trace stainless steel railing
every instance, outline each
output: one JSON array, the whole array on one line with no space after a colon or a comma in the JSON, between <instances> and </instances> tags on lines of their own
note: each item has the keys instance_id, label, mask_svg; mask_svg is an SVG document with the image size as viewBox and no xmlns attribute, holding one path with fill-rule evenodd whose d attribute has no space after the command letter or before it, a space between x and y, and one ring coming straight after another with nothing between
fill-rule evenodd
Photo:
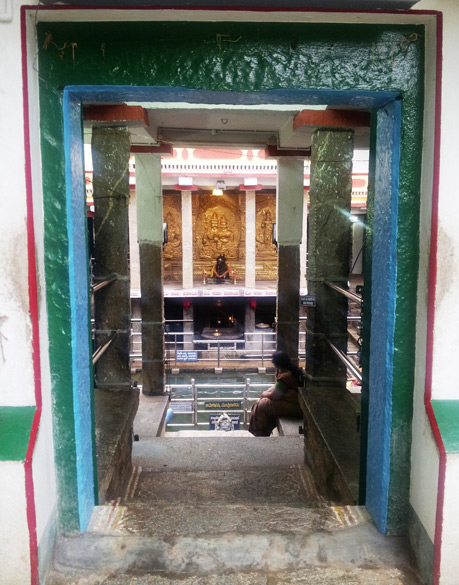
<instances>
[{"instance_id":1,"label":"stainless steel railing","mask_svg":"<svg viewBox=\"0 0 459 585\"><path fill-rule=\"evenodd\" d=\"M200 427L209 426L209 421L199 420L199 415L219 415L224 412L235 415L242 415L240 422L244 429L247 428L251 406L258 398L261 391L272 385L268 383L252 383L249 377L244 384L219 384L197 383L193 377L190 384L168 384L165 390L171 394L170 405L175 414L192 417L190 422L167 422L167 428L192 428L196 429ZM207 395L205 391L211 389L220 392L226 390L241 390L241 398L235 397L215 397ZM190 397L174 397L175 390L191 389ZM240 403L240 407L228 409L223 408L227 403ZM211 408L204 407L206 402L211 404ZM212 406L222 404L222 408L216 408ZM255 390L257 396L250 396Z\"/></svg>"}]
</instances>

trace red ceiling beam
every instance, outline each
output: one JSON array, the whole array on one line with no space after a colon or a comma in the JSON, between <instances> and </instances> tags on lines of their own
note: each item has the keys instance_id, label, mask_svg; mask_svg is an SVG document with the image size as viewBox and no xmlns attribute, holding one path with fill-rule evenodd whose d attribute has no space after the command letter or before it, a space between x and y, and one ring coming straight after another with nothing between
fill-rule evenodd
<instances>
[{"instance_id":1,"label":"red ceiling beam","mask_svg":"<svg viewBox=\"0 0 459 585\"><path fill-rule=\"evenodd\" d=\"M133 154L154 154L166 156L173 156L173 146L170 144L161 142L159 145L131 145L130 152Z\"/></svg>"},{"instance_id":2,"label":"red ceiling beam","mask_svg":"<svg viewBox=\"0 0 459 585\"><path fill-rule=\"evenodd\" d=\"M294 117L293 124L293 130L297 130L299 127L307 125L312 126L337 127L353 128L356 127L370 127L371 113L348 110L303 110Z\"/></svg>"},{"instance_id":3,"label":"red ceiling beam","mask_svg":"<svg viewBox=\"0 0 459 585\"><path fill-rule=\"evenodd\" d=\"M141 122L147 126L149 126L148 116L146 110L140 106L129 106L125 104L119 105L108 105L98 106L92 105L84 107L83 113L85 121L100 122L115 122L119 123L124 122Z\"/></svg>"}]
</instances>

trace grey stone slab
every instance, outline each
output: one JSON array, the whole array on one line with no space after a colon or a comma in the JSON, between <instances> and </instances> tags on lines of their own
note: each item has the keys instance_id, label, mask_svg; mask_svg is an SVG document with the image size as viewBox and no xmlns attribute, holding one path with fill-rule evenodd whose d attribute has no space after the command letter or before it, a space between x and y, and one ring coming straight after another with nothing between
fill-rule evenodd
<instances>
[{"instance_id":1,"label":"grey stone slab","mask_svg":"<svg viewBox=\"0 0 459 585\"><path fill-rule=\"evenodd\" d=\"M304 461L304 448L303 437L299 435L288 437L231 437L177 438L161 437L150 440L141 440L133 444L133 463L145 469L161 470L161 469L190 471L195 470L214 470L235 469L297 465Z\"/></svg>"},{"instance_id":2,"label":"grey stone slab","mask_svg":"<svg viewBox=\"0 0 459 585\"><path fill-rule=\"evenodd\" d=\"M258 534L276 532L298 534L309 534L319 531L341 530L349 526L372 522L364 508L338 508L324 506L315 508L300 506L271 505L267 504L247 505L240 504L226 505L210 505L168 504L162 505L140 504L136 502L126 504L114 502L112 506L99 506L93 514L88 531L99 534L163 536L219 534L230 532L241 534Z\"/></svg>"},{"instance_id":3,"label":"grey stone slab","mask_svg":"<svg viewBox=\"0 0 459 585\"><path fill-rule=\"evenodd\" d=\"M350 569L389 568L411 569L410 557L407 540L400 537L384 537L370 524L362 524L335 532L321 531L309 535L273 533L259 534L240 534L229 532L219 535L193 536L189 537L171 536L164 538L137 536L107 536L91 534L61 536L56 547L55 567L102 571L110 569L114 572L163 572L184 575L199 575L230 572L257 571L285 571L305 569L309 567Z\"/></svg>"},{"instance_id":4,"label":"grey stone slab","mask_svg":"<svg viewBox=\"0 0 459 585\"><path fill-rule=\"evenodd\" d=\"M53 571L48 577L45 585L270 585L268 574L251 572L245 573L237 573L197 576L199 575L186 576L151 574L136 575L123 573L121 574L112 574L108 571L89 572L85 571L73 571L64 573Z\"/></svg>"},{"instance_id":5,"label":"grey stone slab","mask_svg":"<svg viewBox=\"0 0 459 585\"><path fill-rule=\"evenodd\" d=\"M137 414L134 421L134 433L139 435L139 440L143 442L147 439L153 438L160 435L163 427L169 402L169 396L164 396L146 395L141 392L139 407Z\"/></svg>"},{"instance_id":6,"label":"grey stone slab","mask_svg":"<svg viewBox=\"0 0 459 585\"><path fill-rule=\"evenodd\" d=\"M131 446L131 428L137 411L139 400L139 391L135 389L122 390L116 389L104 389L96 388L94 393L95 407L95 420L99 498L101 502L105 502L105 496L110 490L110 485L123 486L125 474L129 475Z\"/></svg>"},{"instance_id":7,"label":"grey stone slab","mask_svg":"<svg viewBox=\"0 0 459 585\"><path fill-rule=\"evenodd\" d=\"M314 506L319 501L315 487L309 472L304 465L285 468L259 468L253 469L186 472L178 471L159 473L141 473L133 497L137 502L162 503L181 502L197 505L206 503L216 505L262 503Z\"/></svg>"},{"instance_id":8,"label":"grey stone slab","mask_svg":"<svg viewBox=\"0 0 459 585\"><path fill-rule=\"evenodd\" d=\"M422 585L416 575L410 569L390 568L359 568L349 569L320 567L322 568L309 567L300 571L260 573L256 572L236 573L199 576L185 576L149 574L138 575L120 574L115 575L102 572L92 573L62 573L52 572L45 585L213 585Z\"/></svg>"}]
</instances>

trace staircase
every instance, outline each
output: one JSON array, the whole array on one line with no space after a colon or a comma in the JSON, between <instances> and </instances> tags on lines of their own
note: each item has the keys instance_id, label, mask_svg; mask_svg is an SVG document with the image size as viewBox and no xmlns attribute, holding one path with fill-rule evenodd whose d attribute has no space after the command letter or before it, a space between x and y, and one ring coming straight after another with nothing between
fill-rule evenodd
<instances>
[{"instance_id":1,"label":"staircase","mask_svg":"<svg viewBox=\"0 0 459 585\"><path fill-rule=\"evenodd\" d=\"M45 585L274 585L420 585L416 570L412 565L406 540L399 537L386 538L377 531L363 508L348 506L340 507L324 501L317 494L311 472L303 463L303 438L299 436L261 438L219 436L198 438L149 438L134 444L133 455L134 469L126 492L108 504L95 509L88 531L83 534L63 534L58 539L53 566Z\"/></svg>"}]
</instances>

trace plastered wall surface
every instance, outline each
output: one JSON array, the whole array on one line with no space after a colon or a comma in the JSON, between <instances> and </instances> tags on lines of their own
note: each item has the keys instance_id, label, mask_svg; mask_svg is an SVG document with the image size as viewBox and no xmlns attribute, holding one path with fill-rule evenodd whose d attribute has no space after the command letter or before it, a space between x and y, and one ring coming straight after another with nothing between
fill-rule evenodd
<instances>
[{"instance_id":1,"label":"plastered wall surface","mask_svg":"<svg viewBox=\"0 0 459 585\"><path fill-rule=\"evenodd\" d=\"M0 221L1 276L0 281L0 405L29 405L34 403L33 372L31 358L31 329L29 316L28 281L26 210L24 164L24 141L22 119L22 90L20 24L18 8L15 8L12 22L0 22Z\"/></svg>"},{"instance_id":2,"label":"plastered wall surface","mask_svg":"<svg viewBox=\"0 0 459 585\"><path fill-rule=\"evenodd\" d=\"M459 483L459 454L452 454L448 456L447 468L448 478L445 489L445 510L443 531L444 537L442 550L441 585L456 585L458 581L459 569L459 557L458 553L459 539L459 532L457 526L457 519L459 516L459 500L457 496Z\"/></svg>"},{"instance_id":3,"label":"plastered wall surface","mask_svg":"<svg viewBox=\"0 0 459 585\"><path fill-rule=\"evenodd\" d=\"M21 62L22 52L20 30L20 2L13 2L11 21L0 21L0 239L1 266L0 281L0 406L36 405L36 392L32 354L32 327L30 314L27 243L28 239L25 160L24 147L23 84ZM40 166L36 165L32 175L36 199L34 203L35 228L35 246L37 266L38 311L41 354L36 354L43 406L37 440L33 454L33 475L37 538L39 544L53 514L56 504L56 496L52 431L49 363L46 349L48 345L43 263L43 219ZM24 469L23 462L0 462L0 483L3 492L0 504L0 542L1 558L0 583L30 583L30 554L26 515ZM29 87L29 99L31 103L31 150L36 153L38 149L38 113L37 82ZM29 36L30 55L35 53L35 34Z\"/></svg>"},{"instance_id":4,"label":"plastered wall surface","mask_svg":"<svg viewBox=\"0 0 459 585\"><path fill-rule=\"evenodd\" d=\"M439 208L436 299L435 316L432 394L435 399L459 399L459 379L455 371L455 361L452 357L455 348L459 347L459 329L457 319L453 317L458 312L457 293L459 282L459 233L457 227L457 219L459 215L459 199L457 195L457 163L459 152L457 137L459 133L459 117L453 113L457 108L457 96L459 92L459 78L456 58L459 48L459 3L455 0L423 0L416 5L416 9L439 10L443 11L443 36L442 91L441 158L439 192Z\"/></svg>"},{"instance_id":5,"label":"plastered wall surface","mask_svg":"<svg viewBox=\"0 0 459 585\"><path fill-rule=\"evenodd\" d=\"M18 489L18 486L24 486L25 481L23 464L19 462L1 462L0 469L0 483L2 490L0 501L0 542L1 558L0 585L25 584L30 583L30 569L29 536L27 531L26 514L26 503L24 490Z\"/></svg>"},{"instance_id":6,"label":"plastered wall surface","mask_svg":"<svg viewBox=\"0 0 459 585\"><path fill-rule=\"evenodd\" d=\"M433 117L435 113L433 101L427 101L426 117L435 125L426 135L427 150L433 145L434 131L441 131L438 206L438 248L434 256L436 264L436 275L432 373L432 398L459 400L459 382L456 371L456 357L459 338L457 323L457 290L459 279L457 256L459 252L459 235L457 229L458 210L456 168L459 151L457 144L459 124L455 111L459 82L456 57L459 46L459 4L454 0L422 0L415 7L421 10L441 10L443 19L441 104L441 123L439 128ZM410 502L432 541L435 537L436 505L438 490L442 488L439 472L439 449L434 437L424 404L424 393L426 388L425 349L425 323L420 311L426 308L427 288L421 281L421 277L427 278L426 271L421 270L423 262L428 268L430 213L426 210L421 215L421 233L426 233L426 238L421 237L420 305L418 311L416 387L414 398L414 412ZM440 531L435 540L441 551L440 581L441 585L456 585L459 571L457 552L459 544L459 528L457 522L457 491L459 484L457 454L447 455L447 461L444 485L444 504L439 523ZM435 47L431 47L426 56L427 60L435 58ZM430 391L430 381L427 377L427 391ZM424 205L429 205L428 194Z\"/></svg>"}]
</instances>

